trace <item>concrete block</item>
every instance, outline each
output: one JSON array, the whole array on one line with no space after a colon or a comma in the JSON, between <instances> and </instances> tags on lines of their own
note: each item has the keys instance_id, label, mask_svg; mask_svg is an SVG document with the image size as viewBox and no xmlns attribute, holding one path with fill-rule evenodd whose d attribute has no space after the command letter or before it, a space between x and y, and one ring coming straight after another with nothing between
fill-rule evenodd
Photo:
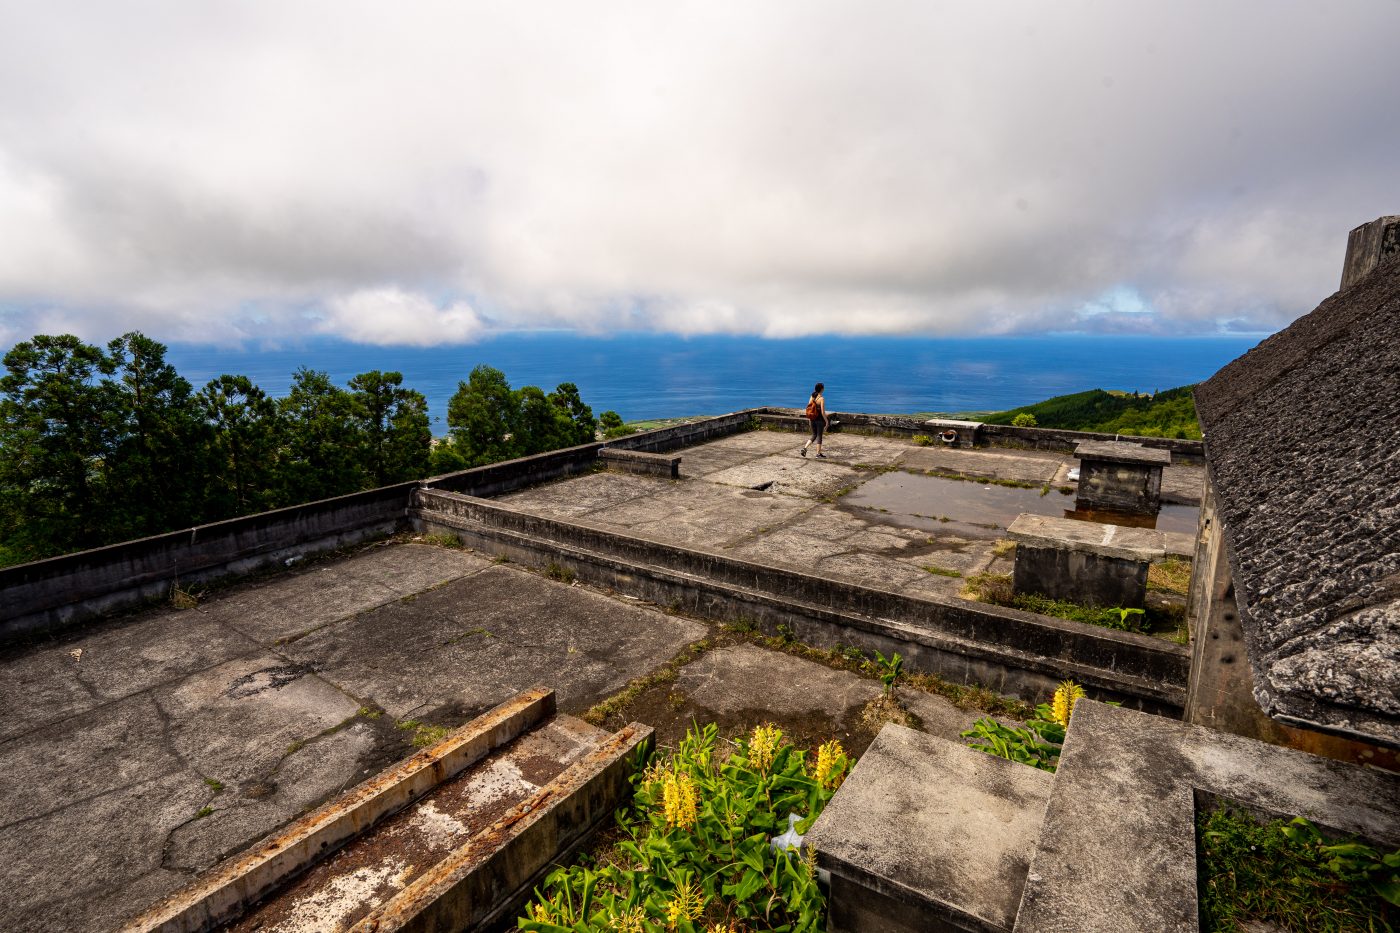
<instances>
[{"instance_id":1,"label":"concrete block","mask_svg":"<svg viewBox=\"0 0 1400 933\"><path fill-rule=\"evenodd\" d=\"M1076 501L1076 508L1090 510L1113 510L1142 514L1155 514L1160 510L1163 467L1171 463L1170 451L1151 449L1135 443L1112 441L1088 441L1078 444L1074 454L1080 461L1080 476Z\"/></svg>"},{"instance_id":2,"label":"concrete block","mask_svg":"<svg viewBox=\"0 0 1400 933\"><path fill-rule=\"evenodd\" d=\"M1021 514L1008 529L1008 536L1017 543L1012 586L1017 593L1032 593L1091 605L1141 608L1144 604L1149 564L1166 556L1163 532L1028 514Z\"/></svg>"},{"instance_id":3,"label":"concrete block","mask_svg":"<svg viewBox=\"0 0 1400 933\"><path fill-rule=\"evenodd\" d=\"M1400 250L1400 216L1390 215L1381 217L1357 227L1349 233L1340 286L1343 290L1355 284L1376 268L1383 256Z\"/></svg>"},{"instance_id":4,"label":"concrete block","mask_svg":"<svg viewBox=\"0 0 1400 933\"><path fill-rule=\"evenodd\" d=\"M838 933L861 931L1010 931L1053 781L1051 774L895 725L885 726L807 836L821 868L831 873L829 930Z\"/></svg>"},{"instance_id":5,"label":"concrete block","mask_svg":"<svg viewBox=\"0 0 1400 933\"><path fill-rule=\"evenodd\" d=\"M983 428L983 423L963 420L949 419L928 419L923 424L931 430L934 437L951 446L970 448L974 446L979 432Z\"/></svg>"},{"instance_id":6,"label":"concrete block","mask_svg":"<svg viewBox=\"0 0 1400 933\"><path fill-rule=\"evenodd\" d=\"M641 451L627 450L605 447L598 452L599 459L610 468L632 473L661 476L674 479L680 476L679 468L682 457Z\"/></svg>"}]
</instances>

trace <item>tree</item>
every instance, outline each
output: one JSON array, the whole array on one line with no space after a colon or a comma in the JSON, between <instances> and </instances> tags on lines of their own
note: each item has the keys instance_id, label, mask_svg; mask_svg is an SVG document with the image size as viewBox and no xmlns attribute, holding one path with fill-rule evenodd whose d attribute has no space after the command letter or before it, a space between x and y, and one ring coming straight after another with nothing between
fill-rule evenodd
<instances>
[{"instance_id":1,"label":"tree","mask_svg":"<svg viewBox=\"0 0 1400 933\"><path fill-rule=\"evenodd\" d=\"M402 388L402 373L372 371L355 376L349 383L363 440L366 472L374 487L420 478L429 468L431 441L426 399L417 391Z\"/></svg>"},{"instance_id":2,"label":"tree","mask_svg":"<svg viewBox=\"0 0 1400 933\"><path fill-rule=\"evenodd\" d=\"M516 393L518 409L516 424L519 450L526 455L557 449L572 445L574 426L566 411L552 402L538 386L526 386Z\"/></svg>"},{"instance_id":3,"label":"tree","mask_svg":"<svg viewBox=\"0 0 1400 933\"><path fill-rule=\"evenodd\" d=\"M277 404L246 377L225 374L209 382L197 397L202 413L212 430L211 448L215 458L216 473L211 478L211 498L215 517L230 517L266 509L277 503L275 492L282 427Z\"/></svg>"},{"instance_id":4,"label":"tree","mask_svg":"<svg viewBox=\"0 0 1400 933\"><path fill-rule=\"evenodd\" d=\"M12 348L3 359L7 375L0 379L0 495L3 507L0 530L8 560L28 560L103 543L108 460L116 431L115 401L111 383L99 378L115 371L112 361L98 347L85 344L72 335L39 335Z\"/></svg>"},{"instance_id":5,"label":"tree","mask_svg":"<svg viewBox=\"0 0 1400 933\"><path fill-rule=\"evenodd\" d=\"M278 403L285 435L285 445L280 469L278 499L288 505L356 492L366 485L364 441L355 400L349 393L333 384L325 373L302 367L295 372L289 394Z\"/></svg>"},{"instance_id":6,"label":"tree","mask_svg":"<svg viewBox=\"0 0 1400 933\"><path fill-rule=\"evenodd\" d=\"M448 421L455 450L470 467L507 460L519 455L520 448L515 438L518 401L501 371L483 364L474 368L466 382L461 382L457 391L449 401Z\"/></svg>"},{"instance_id":7,"label":"tree","mask_svg":"<svg viewBox=\"0 0 1400 933\"><path fill-rule=\"evenodd\" d=\"M561 446L571 446L593 442L596 436L597 424L590 407L584 403L575 384L568 382L558 384L555 391L549 395L549 400L568 416L572 428L570 441Z\"/></svg>"},{"instance_id":8,"label":"tree","mask_svg":"<svg viewBox=\"0 0 1400 933\"><path fill-rule=\"evenodd\" d=\"M617 412L611 410L603 412L599 417L598 425L602 430L605 438L615 438L632 433L625 425L621 417Z\"/></svg>"},{"instance_id":9,"label":"tree","mask_svg":"<svg viewBox=\"0 0 1400 933\"><path fill-rule=\"evenodd\" d=\"M106 526L108 541L151 535L202 521L210 466L208 456L209 431L199 415L191 385L165 360L166 346L137 332L130 332L108 343L108 356L118 378L112 385L115 416L113 448L108 460L109 505Z\"/></svg>"}]
</instances>

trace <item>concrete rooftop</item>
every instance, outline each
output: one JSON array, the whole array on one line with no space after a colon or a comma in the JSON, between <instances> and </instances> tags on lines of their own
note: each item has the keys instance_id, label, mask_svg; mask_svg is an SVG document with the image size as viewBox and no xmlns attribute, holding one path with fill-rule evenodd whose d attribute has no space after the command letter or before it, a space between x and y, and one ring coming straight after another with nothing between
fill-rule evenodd
<instances>
[{"instance_id":1,"label":"concrete rooftop","mask_svg":"<svg viewBox=\"0 0 1400 933\"><path fill-rule=\"evenodd\" d=\"M740 557L916 595L958 593L964 577L983 572L1011 573L1012 558L993 555L996 543L1019 510L1045 509L1057 515L1074 508L1073 497L1060 493L1076 460L1067 454L1039 450L923 448L907 440L838 433L827 437L824 460L800 456L803 435L759 429L680 450L682 479L606 472L583 475L501 496L499 501L552 517L583 521L674 544L722 550ZM1185 504L1199 505L1204 479L1204 467L1180 465L1164 469L1163 495L1179 521ZM1051 486L1050 492L927 477L929 472Z\"/></svg>"}]
</instances>

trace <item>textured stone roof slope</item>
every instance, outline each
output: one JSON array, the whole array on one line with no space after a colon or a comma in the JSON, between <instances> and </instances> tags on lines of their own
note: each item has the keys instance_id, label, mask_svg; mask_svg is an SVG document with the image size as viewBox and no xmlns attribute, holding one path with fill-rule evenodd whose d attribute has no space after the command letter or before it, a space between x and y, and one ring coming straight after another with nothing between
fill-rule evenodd
<instances>
[{"instance_id":1,"label":"textured stone roof slope","mask_svg":"<svg viewBox=\"0 0 1400 933\"><path fill-rule=\"evenodd\" d=\"M1209 468L1223 518L1247 648L1254 671L1256 700L1271 717L1400 746L1400 256L1393 256L1351 288L1336 293L1308 315L1225 367L1196 391L1196 402L1207 442Z\"/></svg>"}]
</instances>

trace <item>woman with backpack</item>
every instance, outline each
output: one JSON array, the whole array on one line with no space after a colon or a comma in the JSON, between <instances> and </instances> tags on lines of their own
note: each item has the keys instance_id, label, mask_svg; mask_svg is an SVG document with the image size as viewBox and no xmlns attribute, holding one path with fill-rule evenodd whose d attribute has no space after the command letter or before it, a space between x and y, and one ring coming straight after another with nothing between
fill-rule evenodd
<instances>
[{"instance_id":1,"label":"woman with backpack","mask_svg":"<svg viewBox=\"0 0 1400 933\"><path fill-rule=\"evenodd\" d=\"M806 457L809 446L815 444L817 458L826 459L822 451L822 443L824 431L828 425L828 417L826 412L823 393L824 386L821 382L817 383L806 407L805 414L810 421L812 436L801 448L801 457Z\"/></svg>"}]
</instances>

